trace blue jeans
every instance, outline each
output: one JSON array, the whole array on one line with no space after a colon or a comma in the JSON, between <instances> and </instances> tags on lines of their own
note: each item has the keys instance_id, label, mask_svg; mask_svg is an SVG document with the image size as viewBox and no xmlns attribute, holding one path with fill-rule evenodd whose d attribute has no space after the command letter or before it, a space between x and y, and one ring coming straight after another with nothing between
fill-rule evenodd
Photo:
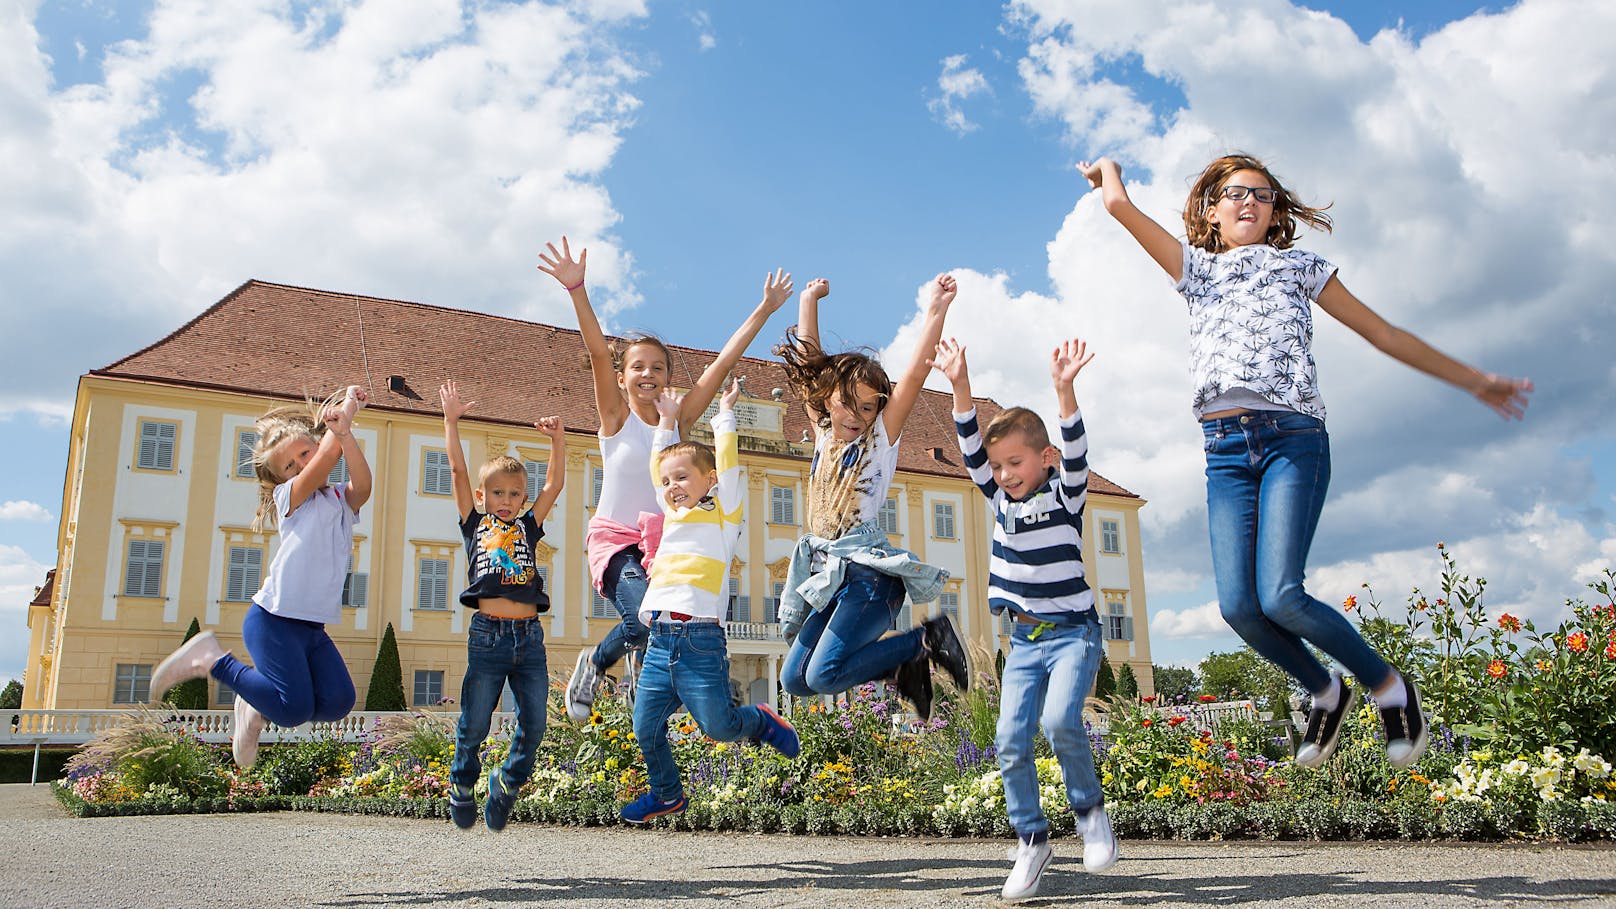
<instances>
[{"instance_id":1,"label":"blue jeans","mask_svg":"<svg viewBox=\"0 0 1616 909\"><path fill-rule=\"evenodd\" d=\"M346 716L355 704L356 691L341 654L321 623L275 616L254 603L248 610L242 627L243 640L255 664L251 667L228 654L216 661L209 673L227 684L274 725L291 728L306 722L331 722Z\"/></svg>"},{"instance_id":2,"label":"blue jeans","mask_svg":"<svg viewBox=\"0 0 1616 909\"><path fill-rule=\"evenodd\" d=\"M716 623L680 623L656 622L642 664L634 710L634 732L646 762L650 792L663 801L673 801L682 794L679 770L668 741L667 722L682 702L706 736L722 743L760 736L769 721L757 706L735 707L731 700L730 667L724 628Z\"/></svg>"},{"instance_id":3,"label":"blue jeans","mask_svg":"<svg viewBox=\"0 0 1616 909\"><path fill-rule=\"evenodd\" d=\"M1062 770L1069 804L1079 815L1104 802L1082 714L1086 699L1094 684L1103 653L1102 633L1096 619L1068 627L1047 628L1033 641L1029 636L1037 626L1016 621L1002 676L1000 714L995 736L1009 822L1018 835L1028 836L1048 829L1048 820L1041 807L1034 744L1040 721Z\"/></svg>"},{"instance_id":4,"label":"blue jeans","mask_svg":"<svg viewBox=\"0 0 1616 909\"><path fill-rule=\"evenodd\" d=\"M1329 438L1321 420L1293 412L1248 412L1203 422L1211 548L1221 614L1231 627L1260 654L1297 679L1309 692L1322 692L1330 686L1330 673L1306 647L1311 643L1346 667L1363 684L1375 689L1390 678L1391 668L1369 646L1341 613L1307 594L1303 587L1305 564L1330 480Z\"/></svg>"},{"instance_id":5,"label":"blue jeans","mask_svg":"<svg viewBox=\"0 0 1616 909\"><path fill-rule=\"evenodd\" d=\"M612 603L621 616L621 622L610 630L594 650L592 659L597 670L604 674L619 662L629 650L644 649L650 632L637 616L648 587L648 576L642 564L643 554L639 547L632 546L615 553L608 562L602 581L602 595Z\"/></svg>"},{"instance_id":6,"label":"blue jeans","mask_svg":"<svg viewBox=\"0 0 1616 909\"><path fill-rule=\"evenodd\" d=\"M468 635L468 663L461 689L461 708L450 778L454 786L473 789L481 772L480 750L490 731L491 720L507 680L515 698L516 725L502 773L511 790L519 789L530 778L545 730L549 679L541 618L500 619L479 612L473 616Z\"/></svg>"},{"instance_id":7,"label":"blue jeans","mask_svg":"<svg viewBox=\"0 0 1616 909\"><path fill-rule=\"evenodd\" d=\"M843 584L824 607L809 613L782 666L782 688L796 696L838 693L874 680L891 678L899 666L922 653L923 628L916 627L904 633L883 638L903 604L906 590L901 579L860 564L848 563Z\"/></svg>"}]
</instances>

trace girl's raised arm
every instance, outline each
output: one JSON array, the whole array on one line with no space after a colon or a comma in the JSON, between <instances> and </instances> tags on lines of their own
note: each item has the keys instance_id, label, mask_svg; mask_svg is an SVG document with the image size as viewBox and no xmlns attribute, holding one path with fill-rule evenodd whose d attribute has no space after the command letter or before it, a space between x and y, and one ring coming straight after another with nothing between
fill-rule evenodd
<instances>
[{"instance_id":1,"label":"girl's raised arm","mask_svg":"<svg viewBox=\"0 0 1616 909\"><path fill-rule=\"evenodd\" d=\"M678 418L680 437L684 437L721 388L725 377L735 365L766 322L792 294L793 286L791 275L778 268L775 273L766 276L763 297L754 310L729 339L716 358L702 373L681 403Z\"/></svg>"},{"instance_id":2,"label":"girl's raised arm","mask_svg":"<svg viewBox=\"0 0 1616 909\"><path fill-rule=\"evenodd\" d=\"M573 303L590 362L602 435L610 437L620 430L627 418L628 406L618 387L611 351L584 288L588 249L581 249L576 261L572 256L568 240L564 235L560 251L551 243L547 244L548 253L540 253L541 264L538 269L556 278L568 292Z\"/></svg>"},{"instance_id":3,"label":"girl's raised arm","mask_svg":"<svg viewBox=\"0 0 1616 909\"><path fill-rule=\"evenodd\" d=\"M818 324L818 306L820 301L830 293L828 279L816 278L807 284L799 297L799 317L795 330L795 337L800 342L808 342L822 350ZM817 424L825 415L805 399L804 408L811 421Z\"/></svg>"},{"instance_id":4,"label":"girl's raised arm","mask_svg":"<svg viewBox=\"0 0 1616 909\"><path fill-rule=\"evenodd\" d=\"M1349 292L1336 276L1332 275L1316 300L1320 307L1383 352L1406 365L1467 391L1505 419L1523 417L1527 396L1535 388L1529 379L1516 379L1485 372L1449 357L1411 333L1392 325Z\"/></svg>"},{"instance_id":5,"label":"girl's raised arm","mask_svg":"<svg viewBox=\"0 0 1616 909\"><path fill-rule=\"evenodd\" d=\"M1183 250L1180 241L1131 202L1124 185L1120 166L1110 159L1102 157L1093 162L1083 161L1076 166L1093 187L1102 191L1104 205L1108 213L1121 223L1144 249L1176 282L1182 278Z\"/></svg>"},{"instance_id":6,"label":"girl's raised arm","mask_svg":"<svg viewBox=\"0 0 1616 909\"><path fill-rule=\"evenodd\" d=\"M921 334L905 372L898 378L891 397L881 415L889 440L895 445L899 439L904 425L932 366L932 357L941 338L946 313L957 292L955 278L945 273L937 276L931 286L931 296Z\"/></svg>"}]
</instances>

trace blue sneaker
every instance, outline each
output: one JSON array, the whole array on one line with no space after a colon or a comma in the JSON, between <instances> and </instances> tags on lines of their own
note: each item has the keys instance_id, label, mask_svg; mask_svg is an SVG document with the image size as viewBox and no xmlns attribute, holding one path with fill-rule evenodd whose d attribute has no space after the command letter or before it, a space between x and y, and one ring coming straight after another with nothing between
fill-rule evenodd
<instances>
[{"instance_id":1,"label":"blue sneaker","mask_svg":"<svg viewBox=\"0 0 1616 909\"><path fill-rule=\"evenodd\" d=\"M473 792L459 787L453 787L449 796L450 815L454 825L461 829L469 829L474 825L477 811L476 801Z\"/></svg>"},{"instance_id":2,"label":"blue sneaker","mask_svg":"<svg viewBox=\"0 0 1616 909\"><path fill-rule=\"evenodd\" d=\"M497 832L502 830L506 827L517 794L508 787L501 770L496 768L490 775L489 792L484 811L485 823L489 830Z\"/></svg>"},{"instance_id":3,"label":"blue sneaker","mask_svg":"<svg viewBox=\"0 0 1616 909\"><path fill-rule=\"evenodd\" d=\"M626 822L632 824L644 824L655 818L683 813L688 805L688 799L682 794L672 802L665 802L657 798L653 793L647 792L621 809L620 816Z\"/></svg>"},{"instance_id":4,"label":"blue sneaker","mask_svg":"<svg viewBox=\"0 0 1616 909\"><path fill-rule=\"evenodd\" d=\"M800 739L793 726L778 714L774 708L765 704L757 704L757 708L764 714L767 724L758 737L758 741L775 749L789 758L796 758L800 752Z\"/></svg>"}]
</instances>

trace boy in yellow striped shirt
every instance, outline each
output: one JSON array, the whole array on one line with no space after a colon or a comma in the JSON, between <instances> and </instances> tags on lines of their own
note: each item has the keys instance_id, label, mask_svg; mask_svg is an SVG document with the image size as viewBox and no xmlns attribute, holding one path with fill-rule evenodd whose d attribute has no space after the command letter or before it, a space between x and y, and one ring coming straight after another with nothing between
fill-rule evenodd
<instances>
[{"instance_id":1,"label":"boy in yellow striped shirt","mask_svg":"<svg viewBox=\"0 0 1616 909\"><path fill-rule=\"evenodd\" d=\"M734 407L740 392L738 380L725 391L712 422L715 447L678 440L678 416L682 397L668 388L656 403L661 418L653 440L650 466L664 512L664 529L639 617L652 631L640 674L634 710L635 735L646 761L650 791L620 810L624 821L637 824L684 811L687 806L678 768L667 739L667 720L683 703L706 736L722 742L750 739L772 746L791 758L799 754L800 742L793 728L767 703L737 708L731 701L729 661L723 624L729 567L744 515Z\"/></svg>"}]
</instances>

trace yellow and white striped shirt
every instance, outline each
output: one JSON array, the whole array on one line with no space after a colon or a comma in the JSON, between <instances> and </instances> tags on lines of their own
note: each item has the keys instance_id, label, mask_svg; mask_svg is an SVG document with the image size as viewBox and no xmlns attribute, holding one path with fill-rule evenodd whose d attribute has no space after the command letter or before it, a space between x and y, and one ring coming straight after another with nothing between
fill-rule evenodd
<instances>
[{"instance_id":1,"label":"yellow and white striped shirt","mask_svg":"<svg viewBox=\"0 0 1616 909\"><path fill-rule=\"evenodd\" d=\"M711 505L672 509L663 498L664 528L652 567L648 590L639 610L640 621L650 623L658 612L675 612L697 617L725 619L728 605L727 584L729 569L743 520L743 497L734 411L719 410L712 419L718 481L710 493ZM678 441L675 432L658 428L652 447L654 453ZM650 464L656 486L661 489L654 454Z\"/></svg>"}]
</instances>

